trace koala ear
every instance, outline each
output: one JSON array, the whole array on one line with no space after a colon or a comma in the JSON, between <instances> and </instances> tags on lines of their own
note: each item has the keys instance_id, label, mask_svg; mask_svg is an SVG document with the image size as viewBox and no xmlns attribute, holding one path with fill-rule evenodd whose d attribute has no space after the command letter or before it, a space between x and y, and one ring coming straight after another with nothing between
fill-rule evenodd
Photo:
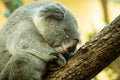
<instances>
[{"instance_id":1,"label":"koala ear","mask_svg":"<svg viewBox=\"0 0 120 80\"><path fill-rule=\"evenodd\" d=\"M61 12L63 11L59 9L54 7L49 7L45 8L45 9L40 12L42 12L42 16L46 16L44 17L54 19L58 20L62 20L64 17L64 12Z\"/></svg>"}]
</instances>

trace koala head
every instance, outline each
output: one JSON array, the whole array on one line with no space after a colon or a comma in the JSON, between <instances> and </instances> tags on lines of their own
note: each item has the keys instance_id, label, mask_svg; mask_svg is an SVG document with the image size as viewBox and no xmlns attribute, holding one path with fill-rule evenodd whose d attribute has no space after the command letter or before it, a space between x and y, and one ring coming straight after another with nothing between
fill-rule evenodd
<instances>
[{"instance_id":1,"label":"koala head","mask_svg":"<svg viewBox=\"0 0 120 80\"><path fill-rule=\"evenodd\" d=\"M39 10L37 14L37 21L34 22L36 22L36 26L38 30L44 39L51 47L55 48L58 52L65 53L74 52L74 49L75 51L77 45L80 41L78 29L78 25L76 20L72 13L66 8L62 5L58 3L49 2L49 4L43 5Z\"/></svg>"}]
</instances>

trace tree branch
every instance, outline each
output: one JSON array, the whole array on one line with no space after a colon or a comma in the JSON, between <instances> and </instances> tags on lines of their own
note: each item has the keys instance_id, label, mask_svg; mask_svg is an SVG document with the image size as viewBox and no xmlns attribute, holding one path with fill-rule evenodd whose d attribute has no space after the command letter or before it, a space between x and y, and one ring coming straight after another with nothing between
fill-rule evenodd
<instances>
[{"instance_id":1,"label":"tree branch","mask_svg":"<svg viewBox=\"0 0 120 80\"><path fill-rule=\"evenodd\" d=\"M80 48L79 49L76 55L69 59L66 65L62 68L56 71L52 72L50 72L47 76L45 80L89 80L94 77L102 70L106 67L113 61L118 57L120 56L120 16L118 16L112 23L108 25L102 30L93 38Z\"/></svg>"}]
</instances>

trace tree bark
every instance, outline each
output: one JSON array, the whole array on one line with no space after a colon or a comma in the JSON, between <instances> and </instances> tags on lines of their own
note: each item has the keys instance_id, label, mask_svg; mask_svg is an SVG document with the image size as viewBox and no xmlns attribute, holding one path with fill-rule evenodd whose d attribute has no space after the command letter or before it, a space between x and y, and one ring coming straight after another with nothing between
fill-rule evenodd
<instances>
[{"instance_id":1,"label":"tree bark","mask_svg":"<svg viewBox=\"0 0 120 80\"><path fill-rule=\"evenodd\" d=\"M96 76L98 73L106 67L113 61L120 56L120 16L118 16L112 23L108 25L102 30L94 37L84 45L78 49L77 54L69 59L66 65L60 69L59 70L48 73L45 79L46 80L89 80Z\"/></svg>"}]
</instances>

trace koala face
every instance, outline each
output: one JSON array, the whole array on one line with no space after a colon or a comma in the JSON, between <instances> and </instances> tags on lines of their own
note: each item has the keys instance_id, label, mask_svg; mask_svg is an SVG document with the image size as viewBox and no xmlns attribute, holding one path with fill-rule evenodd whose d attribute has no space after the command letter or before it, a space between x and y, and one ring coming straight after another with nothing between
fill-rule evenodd
<instances>
[{"instance_id":1,"label":"koala face","mask_svg":"<svg viewBox=\"0 0 120 80\"><path fill-rule=\"evenodd\" d=\"M78 29L78 25L75 18L71 12L66 8L62 5L61 5L58 3L50 3L45 7L40 9L39 14L40 12L39 17L40 17L38 23L37 22L37 27L40 33L45 40L50 46L54 48L59 52L64 53L73 52L75 49L78 43L80 42Z\"/></svg>"}]
</instances>

